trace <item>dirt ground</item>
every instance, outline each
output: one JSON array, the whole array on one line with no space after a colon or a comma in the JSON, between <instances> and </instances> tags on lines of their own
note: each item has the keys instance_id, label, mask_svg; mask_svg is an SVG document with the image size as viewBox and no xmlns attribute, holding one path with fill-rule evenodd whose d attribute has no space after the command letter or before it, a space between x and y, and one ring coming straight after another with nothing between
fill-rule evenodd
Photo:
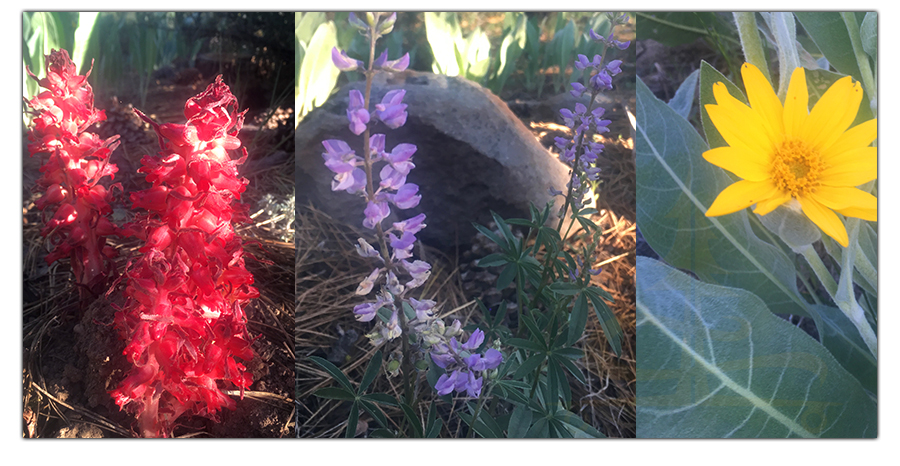
<instances>
[{"instance_id":1,"label":"dirt ground","mask_svg":"<svg viewBox=\"0 0 900 466\"><path fill-rule=\"evenodd\" d=\"M129 365L122 354L125 344L113 326L114 303L123 303L122 286L82 306L66 260L48 266L43 259L48 251L39 233L41 217L33 202L39 195L31 192L41 161L28 155L23 146L23 392L23 437L134 437L133 416L119 409L108 394L124 377ZM264 121L268 108L251 108L239 136L249 151L249 159L238 171L251 181L241 199L247 204L254 223L237 228L244 241L246 267L253 275L261 296L247 305L248 328L257 358L245 364L253 376L253 384L240 401L238 390L227 392L238 402L236 411L223 410L217 420L183 414L173 434L177 437L291 437L293 429L293 267L295 251L292 239L293 181L292 138L278 150L276 145L293 127L289 110L277 109L274 118ZM106 110L107 120L93 130L105 137L120 133L122 143L110 160L120 168L114 181L122 183L125 192L148 188L142 174L135 173L144 154L157 155L159 148L155 133L131 112L131 98L97 94L94 106ZM188 83L161 82L151 88L144 111L156 121L184 123L183 106L186 99L202 91L213 78L194 71ZM121 272L129 256L141 245L134 239L112 241L119 252L118 268ZM129 218L130 201L116 191L113 220L120 225Z\"/></svg>"}]
</instances>

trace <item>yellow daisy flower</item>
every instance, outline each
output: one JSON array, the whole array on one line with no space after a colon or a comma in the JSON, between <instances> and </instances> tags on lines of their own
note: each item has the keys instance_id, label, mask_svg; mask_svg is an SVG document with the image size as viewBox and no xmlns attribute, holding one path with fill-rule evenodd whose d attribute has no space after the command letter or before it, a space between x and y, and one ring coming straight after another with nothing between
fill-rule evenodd
<instances>
[{"instance_id":1,"label":"yellow daisy flower","mask_svg":"<svg viewBox=\"0 0 900 466\"><path fill-rule=\"evenodd\" d=\"M741 70L750 107L730 95L724 83L719 82L712 86L716 103L705 106L712 122L729 146L712 149L703 153L703 157L711 163L733 173L742 179L723 190L706 212L707 217L719 216L735 212L756 204L753 213L765 215L784 203L799 205L805 215L828 235L845 247L849 246L848 235L842 221L835 213L877 222L877 198L855 187L877 178L877 148L869 146L877 136L877 120L873 119L848 129L856 117L863 95L860 85L845 77L835 82L809 112L804 68L796 68L792 74L784 106L780 101L769 82L755 65L745 63Z\"/></svg>"}]
</instances>

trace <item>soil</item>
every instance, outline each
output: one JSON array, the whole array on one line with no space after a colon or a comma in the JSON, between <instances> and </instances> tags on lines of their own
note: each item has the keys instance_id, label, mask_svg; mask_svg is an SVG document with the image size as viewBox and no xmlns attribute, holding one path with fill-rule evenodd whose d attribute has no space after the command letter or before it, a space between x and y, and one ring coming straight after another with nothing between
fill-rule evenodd
<instances>
[{"instance_id":1,"label":"soil","mask_svg":"<svg viewBox=\"0 0 900 466\"><path fill-rule=\"evenodd\" d=\"M39 194L31 192L41 161L23 152L24 213L23 394L23 437L134 437L133 416L116 406L108 392L116 387L130 367L123 355L124 344L113 325L114 305L123 303L122 286L113 286L109 293L79 304L78 291L73 284L66 259L48 267L45 262L46 246L39 234L41 215L33 203ZM238 402L235 411L222 410L216 419L184 414L172 434L177 437L291 437L293 429L293 317L294 245L292 240L293 184L292 138L279 151L275 146L293 131L290 109L250 108L240 137L250 154L247 162L238 169L241 175L251 180L241 200L249 205L254 223L237 228L244 241L246 267L253 275L261 296L245 307L255 359L245 364L255 380L241 401L239 390L227 391ZM120 168L114 180L121 183L125 193L149 187L137 170L142 155L157 155L159 148L155 133L131 111L137 96L96 95L95 106L106 111L107 119L92 130L104 137L120 133L122 143L110 160ZM214 77L189 69L184 74L155 82L149 91L143 111L157 122L183 123L183 106L186 99L202 91ZM119 251L118 268L121 272L128 258L139 246L135 240L112 239L112 243ZM130 202L117 190L113 218L118 225L127 220ZM268 96L237 95L249 101L268 101ZM266 121L265 114L274 109L275 117Z\"/></svg>"}]
</instances>

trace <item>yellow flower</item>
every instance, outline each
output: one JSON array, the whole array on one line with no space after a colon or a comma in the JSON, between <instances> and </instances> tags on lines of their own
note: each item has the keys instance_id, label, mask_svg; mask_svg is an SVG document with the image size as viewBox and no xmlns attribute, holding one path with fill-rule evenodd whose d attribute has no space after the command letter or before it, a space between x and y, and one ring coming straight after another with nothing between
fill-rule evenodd
<instances>
[{"instance_id":1,"label":"yellow flower","mask_svg":"<svg viewBox=\"0 0 900 466\"><path fill-rule=\"evenodd\" d=\"M729 146L712 149L702 155L707 161L733 173L742 179L723 190L706 212L707 217L726 215L756 204L753 213L765 215L784 203L798 204L806 216L820 228L844 247L848 246L848 235L842 221L835 213L877 222L877 198L855 187L877 178L877 148L869 146L877 136L877 120L873 119L848 129L856 117L863 94L860 85L845 77L835 82L809 112L804 68L795 68L783 106L769 83L757 67L745 62L741 70L750 107L729 94L724 83L718 82L713 87L716 104L706 105L709 117Z\"/></svg>"}]
</instances>

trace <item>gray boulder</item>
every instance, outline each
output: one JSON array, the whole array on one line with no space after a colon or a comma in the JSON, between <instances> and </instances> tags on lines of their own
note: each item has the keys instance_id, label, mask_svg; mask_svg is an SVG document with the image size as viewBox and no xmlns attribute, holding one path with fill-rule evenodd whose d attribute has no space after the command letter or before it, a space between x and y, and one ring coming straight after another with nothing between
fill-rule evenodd
<instances>
[{"instance_id":1,"label":"gray boulder","mask_svg":"<svg viewBox=\"0 0 900 466\"><path fill-rule=\"evenodd\" d=\"M372 103L378 103L389 90L405 88L408 119L403 127L393 130L378 122L372 132L385 134L387 151L401 143L411 143L419 147L413 158L416 168L409 174L408 181L419 185L422 201L416 208L403 211L392 208L392 222L425 212L428 226L418 236L430 245L446 249L469 243L475 232L471 222L489 224L491 209L505 217L528 217L528 203L543 207L551 198L547 188L565 189L569 169L546 150L500 99L483 87L462 78L411 71L393 74L381 73L376 75L372 89ZM350 133L346 116L350 88L364 92L365 81L358 81L341 88L326 104L307 115L295 132L298 203L309 203L339 220L358 226L362 224L364 204L363 198L329 189L333 175L323 164L323 139L343 139L358 153L362 152L362 137ZM562 198L556 197L556 205L560 205Z\"/></svg>"}]
</instances>

